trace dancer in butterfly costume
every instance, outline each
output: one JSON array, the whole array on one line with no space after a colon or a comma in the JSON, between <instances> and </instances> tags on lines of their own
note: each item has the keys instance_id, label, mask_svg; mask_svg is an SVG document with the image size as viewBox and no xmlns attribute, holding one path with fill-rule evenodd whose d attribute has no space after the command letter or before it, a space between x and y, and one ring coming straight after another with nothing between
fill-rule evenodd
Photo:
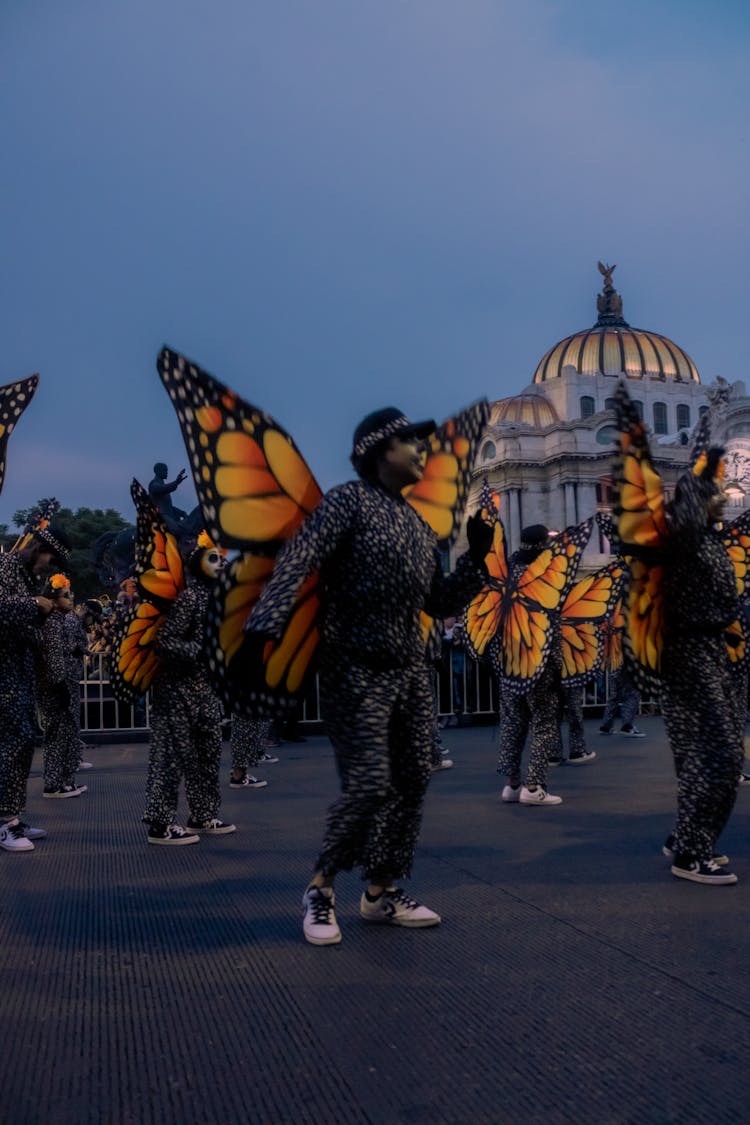
<instances>
[{"instance_id":1,"label":"dancer in butterfly costume","mask_svg":"<svg viewBox=\"0 0 750 1125\"><path fill-rule=\"evenodd\" d=\"M209 677L203 653L206 613L210 589L224 566L224 558L216 547L199 537L199 545L188 558L187 571L192 581L178 595L154 642L159 664L152 683L151 736L144 820L148 825L148 843L157 844L197 842L200 833L219 835L234 832L235 826L220 820L218 816L221 800L219 777L222 744L221 731L222 709ZM183 777L190 814L186 830L176 823L179 786Z\"/></svg>"},{"instance_id":2,"label":"dancer in butterfly costume","mask_svg":"<svg viewBox=\"0 0 750 1125\"><path fill-rule=\"evenodd\" d=\"M725 856L716 854L716 844L734 805L743 756L744 711L740 717L739 701L744 692L744 642L739 595L745 588L731 554L738 546L714 525L721 521L727 498L722 485L722 449L708 446L707 422L700 428L692 468L678 479L673 500L665 506L661 481L651 459L645 430L622 384L616 394L620 442L614 475L617 493L618 534L632 569L627 604L626 652L629 666L643 686L660 686L662 709L673 754L678 784L676 824L663 849L673 859L672 874L700 883L721 885L737 882Z\"/></svg>"},{"instance_id":3,"label":"dancer in butterfly costume","mask_svg":"<svg viewBox=\"0 0 750 1125\"><path fill-rule=\"evenodd\" d=\"M88 786L77 784L75 774L80 762L79 716L80 708L78 663L69 651L66 620L73 617L73 600L70 581L64 574L59 573L51 576L48 595L54 607L41 627L41 657L39 663L39 706L44 736L43 745L44 779L43 796L47 798L65 798L82 796Z\"/></svg>"},{"instance_id":4,"label":"dancer in butterfly costume","mask_svg":"<svg viewBox=\"0 0 750 1125\"><path fill-rule=\"evenodd\" d=\"M343 792L328 812L325 837L305 899L304 935L312 944L331 944L341 939L334 912L333 884L336 873L361 865L369 884L361 899L360 911L365 920L418 927L439 924L440 917L394 885L411 871L430 771L434 708L420 623L420 610L437 617L456 614L486 580L483 560L491 535L478 515L468 521L469 551L459 558L454 575L443 576L435 533L401 494L404 488L422 479L421 441L436 428L432 421L410 423L398 408L386 408L366 416L354 432L352 462L360 478L331 490L278 558L274 572L248 622L248 629L263 636L279 636L300 587L310 573L321 571L322 599L320 682L322 716L335 752Z\"/></svg>"}]
</instances>

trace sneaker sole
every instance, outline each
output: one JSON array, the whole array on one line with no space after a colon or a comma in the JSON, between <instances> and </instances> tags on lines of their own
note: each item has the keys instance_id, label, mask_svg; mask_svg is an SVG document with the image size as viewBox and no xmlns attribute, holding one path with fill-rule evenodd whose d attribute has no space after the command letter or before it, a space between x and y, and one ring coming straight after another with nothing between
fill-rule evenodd
<instances>
[{"instance_id":1,"label":"sneaker sole","mask_svg":"<svg viewBox=\"0 0 750 1125\"><path fill-rule=\"evenodd\" d=\"M168 839L148 838L148 844L152 845L167 846L180 846L184 845L195 844L199 842L199 837L196 835L182 838L172 839Z\"/></svg>"},{"instance_id":2,"label":"sneaker sole","mask_svg":"<svg viewBox=\"0 0 750 1125\"><path fill-rule=\"evenodd\" d=\"M69 799L82 796L86 789L82 789L74 792L66 793L43 793L42 796L46 799Z\"/></svg>"},{"instance_id":3,"label":"sneaker sole","mask_svg":"<svg viewBox=\"0 0 750 1125\"><path fill-rule=\"evenodd\" d=\"M671 872L674 876L699 883L709 885L729 885L736 884L738 880L737 876L732 873L726 875L706 876L691 872L686 871L673 865L671 868Z\"/></svg>"},{"instance_id":4,"label":"sneaker sole","mask_svg":"<svg viewBox=\"0 0 750 1125\"><path fill-rule=\"evenodd\" d=\"M432 919L406 920L400 919L394 917L372 916L360 912L360 916L365 922L376 924L382 924L394 926L399 926L403 928L426 928L438 925L442 922L439 915Z\"/></svg>"},{"instance_id":5,"label":"sneaker sole","mask_svg":"<svg viewBox=\"0 0 750 1125\"><path fill-rule=\"evenodd\" d=\"M588 764L594 761L596 757L596 753L586 754L586 757L572 757L568 759L569 764L574 765Z\"/></svg>"},{"instance_id":6,"label":"sneaker sole","mask_svg":"<svg viewBox=\"0 0 750 1125\"><path fill-rule=\"evenodd\" d=\"M0 844L1 849L11 852L28 852L34 850L34 845L31 841L27 841L28 846L11 846L4 844Z\"/></svg>"},{"instance_id":7,"label":"sneaker sole","mask_svg":"<svg viewBox=\"0 0 750 1125\"><path fill-rule=\"evenodd\" d=\"M190 828L191 832L201 835L223 835L232 833L236 831L236 825L232 824L230 825L226 825L221 828L216 829Z\"/></svg>"},{"instance_id":8,"label":"sneaker sole","mask_svg":"<svg viewBox=\"0 0 750 1125\"><path fill-rule=\"evenodd\" d=\"M229 787L233 789L260 789L266 787L268 784L267 780L262 782L245 785L243 784L230 782Z\"/></svg>"},{"instance_id":9,"label":"sneaker sole","mask_svg":"<svg viewBox=\"0 0 750 1125\"><path fill-rule=\"evenodd\" d=\"M336 935L331 937L325 938L316 937L309 934L303 930L303 934L307 942L316 946L323 946L337 944L341 943L342 937L340 932Z\"/></svg>"},{"instance_id":10,"label":"sneaker sole","mask_svg":"<svg viewBox=\"0 0 750 1125\"><path fill-rule=\"evenodd\" d=\"M550 807L559 805L563 803L562 798L558 801L541 801L543 802L524 800L520 797L518 802L528 807L538 806L536 807Z\"/></svg>"}]
</instances>

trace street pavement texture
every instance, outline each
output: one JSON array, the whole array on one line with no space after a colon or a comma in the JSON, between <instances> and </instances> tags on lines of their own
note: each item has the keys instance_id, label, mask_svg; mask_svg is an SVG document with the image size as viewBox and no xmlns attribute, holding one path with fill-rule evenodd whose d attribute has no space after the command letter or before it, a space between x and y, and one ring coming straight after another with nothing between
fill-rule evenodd
<instances>
[{"instance_id":1,"label":"street pavement texture","mask_svg":"<svg viewBox=\"0 0 750 1125\"><path fill-rule=\"evenodd\" d=\"M357 914L361 883L356 873L339 876L337 912L344 938L340 946L312 947L302 940L300 901L337 785L332 749L323 736L283 746L262 790L230 791L225 748L222 816L237 823L237 833L178 848L147 846L141 820L147 755L146 745L101 746L90 751L89 792L78 800L44 801L36 756L27 819L50 832L31 854L0 853L0 994L3 1032L0 1050L0 1121L13 1125L214 1125L241 1123L491 1123L604 1125L750 1122L750 1013L746 943L750 920L750 787L742 789L723 843L741 880L736 886L702 886L672 878L660 846L672 825L675 787L663 723L644 717L645 740L598 736L596 723L586 723L596 762L550 770L551 789L565 798L561 807L530 807L501 803L493 727L444 731L455 767L432 777L415 872L406 887L444 917L441 927L413 931L364 923Z\"/></svg>"}]
</instances>

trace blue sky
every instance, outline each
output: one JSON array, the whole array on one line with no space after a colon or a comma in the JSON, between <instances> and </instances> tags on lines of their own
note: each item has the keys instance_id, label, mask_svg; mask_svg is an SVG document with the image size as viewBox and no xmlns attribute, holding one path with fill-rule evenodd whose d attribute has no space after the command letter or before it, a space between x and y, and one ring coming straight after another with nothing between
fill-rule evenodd
<instances>
[{"instance_id":1,"label":"blue sky","mask_svg":"<svg viewBox=\"0 0 750 1125\"><path fill-rule=\"evenodd\" d=\"M364 413L392 402L413 416L441 418L478 397L502 398L528 385L539 358L559 338L594 322L598 259L618 263L615 278L629 323L669 335L693 357L704 380L749 378L747 312L750 4L728 0L623 0L618 5L568 0L85 0L3 0L0 10L0 135L3 230L0 305L0 384L39 371L41 388L10 441L0 523L41 496L54 494L67 506L113 506L130 516L129 478L150 479L154 460L167 460L172 474L187 463L175 416L154 369L163 342L189 355L289 429L324 488L346 478L352 429ZM188 508L195 496L184 484L175 499Z\"/></svg>"}]
</instances>

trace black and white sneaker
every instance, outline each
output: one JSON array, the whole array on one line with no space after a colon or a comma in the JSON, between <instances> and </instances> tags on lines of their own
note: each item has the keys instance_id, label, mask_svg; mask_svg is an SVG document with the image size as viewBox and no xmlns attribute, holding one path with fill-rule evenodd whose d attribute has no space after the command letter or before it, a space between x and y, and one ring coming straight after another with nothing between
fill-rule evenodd
<instances>
[{"instance_id":1,"label":"black and white sneaker","mask_svg":"<svg viewBox=\"0 0 750 1125\"><path fill-rule=\"evenodd\" d=\"M304 937L310 943L316 945L336 944L341 942L341 933L334 913L335 896L332 888L323 888L311 885L306 889L302 900L304 909L303 926Z\"/></svg>"},{"instance_id":2,"label":"black and white sneaker","mask_svg":"<svg viewBox=\"0 0 750 1125\"><path fill-rule=\"evenodd\" d=\"M401 888L390 887L373 900L366 892L362 895L360 905L360 915L366 921L418 928L438 925L442 920L437 913L410 897Z\"/></svg>"},{"instance_id":3,"label":"black and white sneaker","mask_svg":"<svg viewBox=\"0 0 750 1125\"><path fill-rule=\"evenodd\" d=\"M674 837L671 833L667 838L662 848L662 853L666 858L674 858ZM718 853L714 852L711 857L712 861L721 866L728 865L729 861L728 856L722 853Z\"/></svg>"},{"instance_id":4,"label":"black and white sneaker","mask_svg":"<svg viewBox=\"0 0 750 1125\"><path fill-rule=\"evenodd\" d=\"M150 824L147 838L149 844L177 846L198 843L200 838L196 833L176 824L164 826L165 825Z\"/></svg>"},{"instance_id":5,"label":"black and white sneaker","mask_svg":"<svg viewBox=\"0 0 750 1125\"><path fill-rule=\"evenodd\" d=\"M267 781L246 773L240 779L236 779L230 775L229 787L235 789L259 789L267 786Z\"/></svg>"},{"instance_id":6,"label":"black and white sneaker","mask_svg":"<svg viewBox=\"0 0 750 1125\"><path fill-rule=\"evenodd\" d=\"M0 848L5 850L18 852L34 850L34 845L31 840L25 836L24 829L18 817L4 824L0 825Z\"/></svg>"},{"instance_id":7,"label":"black and white sneaker","mask_svg":"<svg viewBox=\"0 0 750 1125\"><path fill-rule=\"evenodd\" d=\"M604 724L599 727L598 733L601 735L612 735L612 727L606 724Z\"/></svg>"},{"instance_id":8,"label":"black and white sneaker","mask_svg":"<svg viewBox=\"0 0 750 1125\"><path fill-rule=\"evenodd\" d=\"M625 737L634 738L644 738L645 734L635 726L631 724L631 725L621 727L619 733Z\"/></svg>"},{"instance_id":9,"label":"black and white sneaker","mask_svg":"<svg viewBox=\"0 0 750 1125\"><path fill-rule=\"evenodd\" d=\"M224 822L217 818L213 818L202 821L194 820L192 817L187 820L187 829L193 833L200 833L210 835L219 835L232 833L236 831L236 825Z\"/></svg>"},{"instance_id":10,"label":"black and white sneaker","mask_svg":"<svg viewBox=\"0 0 750 1125\"><path fill-rule=\"evenodd\" d=\"M675 856L671 869L672 874L678 877L704 884L718 885L733 884L737 882L737 876L726 867L721 865L713 859L705 860L694 860L687 857L679 857Z\"/></svg>"},{"instance_id":11,"label":"black and white sneaker","mask_svg":"<svg viewBox=\"0 0 750 1125\"><path fill-rule=\"evenodd\" d=\"M274 764L280 762L278 757L267 752L264 752L259 755L258 762L267 765Z\"/></svg>"},{"instance_id":12,"label":"black and white sneaker","mask_svg":"<svg viewBox=\"0 0 750 1125\"><path fill-rule=\"evenodd\" d=\"M596 751L584 751L575 752L570 754L569 761L570 764L584 764L593 761L596 757Z\"/></svg>"}]
</instances>

